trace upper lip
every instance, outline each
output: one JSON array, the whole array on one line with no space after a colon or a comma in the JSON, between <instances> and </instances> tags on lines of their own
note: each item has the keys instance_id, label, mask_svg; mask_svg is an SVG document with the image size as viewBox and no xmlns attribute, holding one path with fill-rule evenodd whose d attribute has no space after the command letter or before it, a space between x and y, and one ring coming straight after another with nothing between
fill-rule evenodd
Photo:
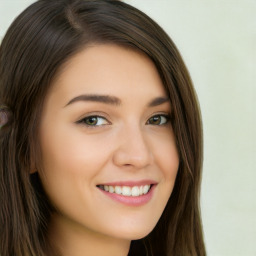
<instances>
[{"instance_id":1,"label":"upper lip","mask_svg":"<svg viewBox=\"0 0 256 256\"><path fill-rule=\"evenodd\" d=\"M130 180L128 181L121 181L109 182L98 184L99 185L117 186L131 186L129 187L137 186L152 185L157 184L157 182L153 180L146 180L134 181Z\"/></svg>"}]
</instances>

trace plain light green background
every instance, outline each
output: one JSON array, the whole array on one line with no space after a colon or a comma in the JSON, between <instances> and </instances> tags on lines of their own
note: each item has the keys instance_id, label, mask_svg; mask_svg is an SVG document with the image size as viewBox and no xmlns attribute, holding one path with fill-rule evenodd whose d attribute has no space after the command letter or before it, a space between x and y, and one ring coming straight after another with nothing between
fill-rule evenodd
<instances>
[{"instance_id":1,"label":"plain light green background","mask_svg":"<svg viewBox=\"0 0 256 256\"><path fill-rule=\"evenodd\" d=\"M201 201L202 205L202 214L208 256L256 256L256 188L255 184L256 178L256 145L255 141L256 125L255 103L256 89L256 71L255 67L256 53L256 0L250 0L162 0L125 0L145 12L159 23L167 32L178 46L190 71L201 104L204 127L204 141L205 151ZM7 28L16 15L22 11L26 6L35 1L27 0L0 0L0 38L2 38Z\"/></svg>"}]
</instances>

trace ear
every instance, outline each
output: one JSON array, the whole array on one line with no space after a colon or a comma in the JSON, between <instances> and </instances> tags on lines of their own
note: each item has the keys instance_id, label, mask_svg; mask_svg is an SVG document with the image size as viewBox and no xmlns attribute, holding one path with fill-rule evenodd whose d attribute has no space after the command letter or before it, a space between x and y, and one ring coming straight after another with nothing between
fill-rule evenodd
<instances>
[{"instance_id":1,"label":"ear","mask_svg":"<svg viewBox=\"0 0 256 256\"><path fill-rule=\"evenodd\" d=\"M38 172L38 167L37 169L36 164L34 160L31 160L30 169L30 174L34 174L34 173Z\"/></svg>"},{"instance_id":2,"label":"ear","mask_svg":"<svg viewBox=\"0 0 256 256\"><path fill-rule=\"evenodd\" d=\"M30 148L30 158L29 169L29 173L32 174L37 173L40 168L40 156L39 158L37 153L38 151L36 145L32 144Z\"/></svg>"}]
</instances>

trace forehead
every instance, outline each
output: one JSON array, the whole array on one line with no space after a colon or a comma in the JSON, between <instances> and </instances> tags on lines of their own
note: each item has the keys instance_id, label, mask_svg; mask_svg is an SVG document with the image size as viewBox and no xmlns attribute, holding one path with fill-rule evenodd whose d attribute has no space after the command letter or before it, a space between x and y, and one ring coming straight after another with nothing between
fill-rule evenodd
<instances>
[{"instance_id":1,"label":"forehead","mask_svg":"<svg viewBox=\"0 0 256 256\"><path fill-rule=\"evenodd\" d=\"M51 92L65 94L63 97L75 97L81 93L94 94L99 93L107 95L114 95L118 97L133 95L142 95L145 97L155 95L156 97L166 95L161 79L153 62L144 54L135 50L115 45L108 44L106 45L95 45L87 47L71 58L64 66L55 80L52 86Z\"/></svg>"}]
</instances>

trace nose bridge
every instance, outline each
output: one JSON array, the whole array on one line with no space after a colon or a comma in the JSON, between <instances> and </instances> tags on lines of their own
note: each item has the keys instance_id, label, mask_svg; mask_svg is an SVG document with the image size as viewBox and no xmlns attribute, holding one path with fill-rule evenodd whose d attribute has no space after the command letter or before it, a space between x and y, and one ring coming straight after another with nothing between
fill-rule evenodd
<instances>
[{"instance_id":1,"label":"nose bridge","mask_svg":"<svg viewBox=\"0 0 256 256\"><path fill-rule=\"evenodd\" d=\"M119 165L132 166L136 168L141 168L145 167L151 163L152 159L152 154L146 137L145 132L142 127L137 124L135 126L134 122L133 124L127 125L124 126L121 132L117 150L116 151L114 156L115 164Z\"/></svg>"}]
</instances>

